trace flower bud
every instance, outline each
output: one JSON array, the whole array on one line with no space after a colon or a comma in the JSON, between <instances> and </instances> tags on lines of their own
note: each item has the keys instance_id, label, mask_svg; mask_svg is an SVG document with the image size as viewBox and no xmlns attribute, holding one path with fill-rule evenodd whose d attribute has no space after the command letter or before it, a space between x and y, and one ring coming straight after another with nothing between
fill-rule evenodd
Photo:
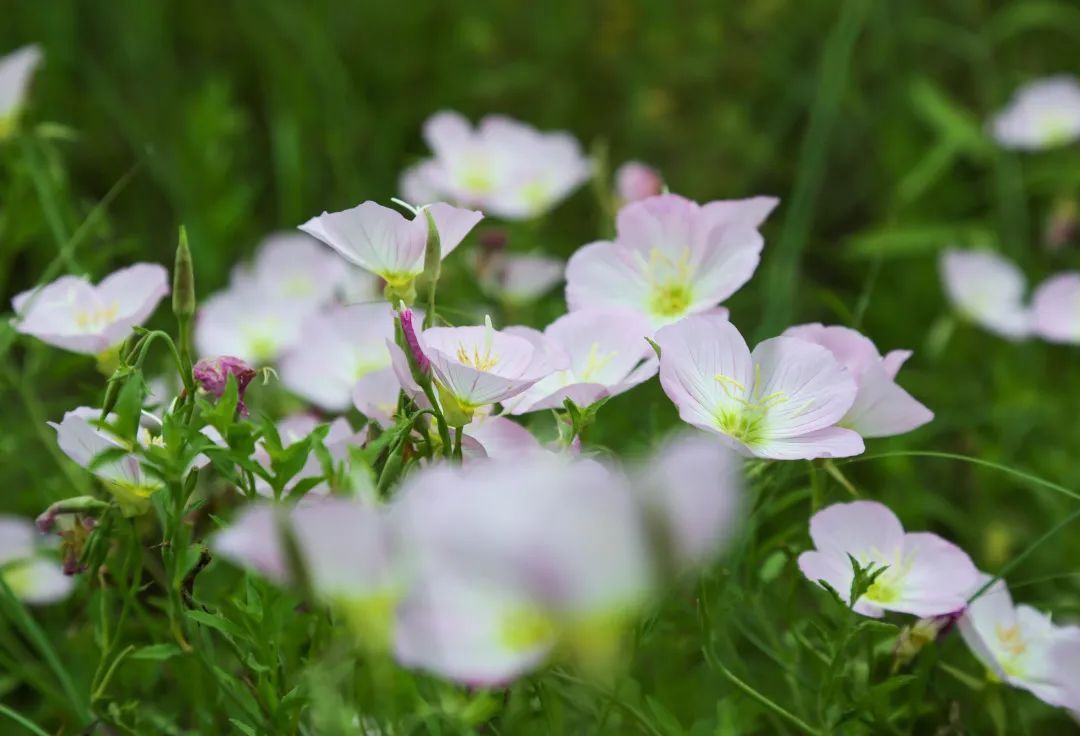
<instances>
[{"instance_id":1,"label":"flower bud","mask_svg":"<svg viewBox=\"0 0 1080 736\"><path fill-rule=\"evenodd\" d=\"M398 314L407 350L407 354L410 358L410 364L415 362L415 366L424 377L430 374L430 361L426 356L421 348L415 326L413 311L401 304Z\"/></svg>"},{"instance_id":2,"label":"flower bud","mask_svg":"<svg viewBox=\"0 0 1080 736\"><path fill-rule=\"evenodd\" d=\"M630 161L619 167L615 174L615 187L618 198L624 203L636 201L661 194L663 187L663 180L657 171L648 165L635 161Z\"/></svg>"},{"instance_id":3,"label":"flower bud","mask_svg":"<svg viewBox=\"0 0 1080 736\"><path fill-rule=\"evenodd\" d=\"M257 371L242 360L231 356L219 356L200 360L193 366L192 373L195 380L202 389L217 398L221 397L225 391L228 381L228 377L231 373L236 381L238 393L238 410L241 416L247 416L248 413L243 401L244 395L248 386L257 375Z\"/></svg>"},{"instance_id":4,"label":"flower bud","mask_svg":"<svg viewBox=\"0 0 1080 736\"><path fill-rule=\"evenodd\" d=\"M174 264L172 304L175 316L182 322L191 319L195 313L196 303L193 267L193 263L185 228L181 226Z\"/></svg>"}]
</instances>

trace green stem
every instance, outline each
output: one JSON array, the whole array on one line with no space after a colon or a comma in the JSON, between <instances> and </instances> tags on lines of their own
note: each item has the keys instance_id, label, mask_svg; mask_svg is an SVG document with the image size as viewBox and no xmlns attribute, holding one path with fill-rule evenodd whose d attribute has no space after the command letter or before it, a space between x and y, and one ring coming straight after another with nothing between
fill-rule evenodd
<instances>
[{"instance_id":1,"label":"green stem","mask_svg":"<svg viewBox=\"0 0 1080 736\"><path fill-rule=\"evenodd\" d=\"M459 464L462 460L462 443L463 427L455 427L453 457Z\"/></svg>"},{"instance_id":2,"label":"green stem","mask_svg":"<svg viewBox=\"0 0 1080 736\"><path fill-rule=\"evenodd\" d=\"M49 736L49 734L17 712L0 703L0 714L6 716L36 736Z\"/></svg>"},{"instance_id":3,"label":"green stem","mask_svg":"<svg viewBox=\"0 0 1080 736\"><path fill-rule=\"evenodd\" d=\"M448 426L434 393L430 379L421 383L424 393L432 407L443 448L444 456L448 459L453 459L453 454L451 440Z\"/></svg>"},{"instance_id":4,"label":"green stem","mask_svg":"<svg viewBox=\"0 0 1080 736\"><path fill-rule=\"evenodd\" d=\"M706 658L736 687L768 710L802 731L813 736L820 736L821 732L755 689L735 675L713 655L706 652Z\"/></svg>"}]
</instances>

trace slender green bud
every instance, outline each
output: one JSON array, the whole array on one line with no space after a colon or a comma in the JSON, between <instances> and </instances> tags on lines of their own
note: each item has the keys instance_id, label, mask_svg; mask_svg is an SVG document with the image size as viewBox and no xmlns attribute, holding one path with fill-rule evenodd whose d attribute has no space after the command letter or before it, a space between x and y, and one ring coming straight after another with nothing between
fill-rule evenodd
<instances>
[{"instance_id":1,"label":"slender green bud","mask_svg":"<svg viewBox=\"0 0 1080 736\"><path fill-rule=\"evenodd\" d=\"M424 274L428 290L428 303L423 326L429 327L434 324L436 290L441 271L441 262L442 258L441 241L434 218L429 208L423 208L422 212L426 219L427 229L427 237L425 249Z\"/></svg>"},{"instance_id":2,"label":"slender green bud","mask_svg":"<svg viewBox=\"0 0 1080 736\"><path fill-rule=\"evenodd\" d=\"M179 233L179 241L174 262L172 305L174 314L181 321L185 321L194 316L196 305L193 264L185 228L181 226Z\"/></svg>"}]
</instances>

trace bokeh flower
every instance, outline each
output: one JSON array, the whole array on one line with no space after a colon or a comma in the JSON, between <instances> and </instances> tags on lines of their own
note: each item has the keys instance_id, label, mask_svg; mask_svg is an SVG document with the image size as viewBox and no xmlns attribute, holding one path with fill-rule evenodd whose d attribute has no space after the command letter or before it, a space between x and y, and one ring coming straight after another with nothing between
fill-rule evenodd
<instances>
[{"instance_id":1,"label":"bokeh flower","mask_svg":"<svg viewBox=\"0 0 1080 736\"><path fill-rule=\"evenodd\" d=\"M14 297L12 302L16 317L14 325L17 331L31 335L49 344L78 353L98 355L122 342L134 327L146 320L169 290L167 271L159 265L141 263L114 272L95 286L83 278L68 275L42 287L24 292Z\"/></svg>"},{"instance_id":2,"label":"bokeh flower","mask_svg":"<svg viewBox=\"0 0 1080 736\"><path fill-rule=\"evenodd\" d=\"M474 130L466 118L457 113L444 111L432 115L424 124L424 137L435 156L412 167L403 174L401 184L403 197L413 202L427 203L437 199L445 199L463 206L478 207L487 214L510 220L528 219L544 214L586 181L592 173L592 166L576 139L564 132L543 132L523 123L501 116L486 116Z\"/></svg>"},{"instance_id":3,"label":"bokeh flower","mask_svg":"<svg viewBox=\"0 0 1080 736\"><path fill-rule=\"evenodd\" d=\"M16 597L29 604L41 605L55 602L67 598L74 586L74 579L64 574L60 564L46 554L41 542L41 536L32 522L21 517L0 514L0 578Z\"/></svg>"},{"instance_id":4,"label":"bokeh flower","mask_svg":"<svg viewBox=\"0 0 1080 736\"><path fill-rule=\"evenodd\" d=\"M621 165L615 172L615 193L621 203L628 203L644 199L661 194L663 189L663 179L655 169L639 161L628 161Z\"/></svg>"},{"instance_id":5,"label":"bokeh flower","mask_svg":"<svg viewBox=\"0 0 1080 736\"><path fill-rule=\"evenodd\" d=\"M655 340L661 349L659 373L662 388L679 409L680 417L690 424L720 435L742 453L773 459L801 459L823 457L844 457L859 454L865 449L859 434L836 425L853 405L858 390L854 379L826 348L796 338L778 337L763 341L751 352L736 328L723 317L699 314L658 330Z\"/></svg>"},{"instance_id":6,"label":"bokeh flower","mask_svg":"<svg viewBox=\"0 0 1080 736\"><path fill-rule=\"evenodd\" d=\"M898 371L911 355L911 351L895 350L882 357L873 342L855 330L841 326L826 326L816 323L789 328L782 334L817 344L829 350L841 365L846 367L855 380L858 391L854 403L838 424L854 430L865 438L882 437L905 433L925 424L933 419L933 413L895 382Z\"/></svg>"},{"instance_id":7,"label":"bokeh flower","mask_svg":"<svg viewBox=\"0 0 1080 736\"><path fill-rule=\"evenodd\" d=\"M311 312L291 303L272 298L266 291L248 286L235 286L217 293L201 303L196 319L195 342L198 353L205 355L231 355L253 365L265 365L273 362L299 342L304 321Z\"/></svg>"},{"instance_id":8,"label":"bokeh flower","mask_svg":"<svg viewBox=\"0 0 1080 736\"><path fill-rule=\"evenodd\" d=\"M277 300L289 303L300 309L309 311L329 303L350 286L355 277L354 268L326 250L316 239L300 233L285 232L270 234L260 243L252 260L234 267L231 276L232 287L247 293L262 292L266 301Z\"/></svg>"},{"instance_id":9,"label":"bokeh flower","mask_svg":"<svg viewBox=\"0 0 1080 736\"><path fill-rule=\"evenodd\" d=\"M1052 342L1071 344L1080 344L1080 272L1064 272L1052 276L1037 287L1032 297L1031 316L1032 330L1038 336Z\"/></svg>"},{"instance_id":10,"label":"bokeh flower","mask_svg":"<svg viewBox=\"0 0 1080 736\"><path fill-rule=\"evenodd\" d=\"M1072 75L1058 75L1031 82L1020 88L1002 111L995 116L990 125L993 135L1000 144L1008 148L1032 151L1061 146L1080 139L1080 83Z\"/></svg>"},{"instance_id":11,"label":"bokeh flower","mask_svg":"<svg viewBox=\"0 0 1080 736\"><path fill-rule=\"evenodd\" d=\"M779 201L772 197L757 197L745 200L717 201L701 205L677 195L663 195L634 202L622 208L616 217L617 236L614 241L599 241L580 248L568 261L566 297L570 311L592 308L630 308L647 316L655 329L688 315L712 310L749 280L758 264L764 241L757 229Z\"/></svg>"},{"instance_id":12,"label":"bokeh flower","mask_svg":"<svg viewBox=\"0 0 1080 736\"><path fill-rule=\"evenodd\" d=\"M586 407L602 399L622 393L656 375L658 363L654 352L643 337L651 330L648 322L641 314L627 310L607 309L572 312L553 322L543 333L527 328L510 328L509 332L529 339L541 349L545 341L569 357L568 367L544 377L513 400L510 409L515 414L562 407L565 399L569 399L579 406Z\"/></svg>"},{"instance_id":13,"label":"bokeh flower","mask_svg":"<svg viewBox=\"0 0 1080 736\"><path fill-rule=\"evenodd\" d=\"M1071 713L1074 719L1080 720L1080 637L1069 637L1057 643L1050 653L1050 680L1060 686L1062 706L1066 707Z\"/></svg>"},{"instance_id":14,"label":"bokeh flower","mask_svg":"<svg viewBox=\"0 0 1080 736\"><path fill-rule=\"evenodd\" d=\"M857 613L878 618L887 610L925 617L949 614L963 609L977 581L978 573L968 555L955 545L932 533L905 532L898 518L888 507L872 500L832 504L813 515L810 521L810 535L816 549L801 553L798 560L800 570L812 582L823 580L848 604L854 573L849 555L862 567L886 568L852 607Z\"/></svg>"},{"instance_id":15,"label":"bokeh flower","mask_svg":"<svg viewBox=\"0 0 1080 736\"><path fill-rule=\"evenodd\" d=\"M1016 340L1026 337L1030 331L1030 315L1025 303L1026 279L1017 266L1001 256L985 250L962 250L949 248L943 252L939 264L947 295L954 306L962 316L994 333L1009 339Z\"/></svg>"},{"instance_id":16,"label":"bokeh flower","mask_svg":"<svg viewBox=\"0 0 1080 736\"><path fill-rule=\"evenodd\" d=\"M487 292L509 304L523 304L537 300L552 289L563 280L565 263L560 259L538 253L522 254L501 253L491 256L490 261L481 277L482 284Z\"/></svg>"},{"instance_id":17,"label":"bokeh flower","mask_svg":"<svg viewBox=\"0 0 1080 736\"><path fill-rule=\"evenodd\" d=\"M32 77L42 60L42 52L38 45L27 45L0 58L0 141L9 136L16 130L19 114L23 106L26 93Z\"/></svg>"}]
</instances>

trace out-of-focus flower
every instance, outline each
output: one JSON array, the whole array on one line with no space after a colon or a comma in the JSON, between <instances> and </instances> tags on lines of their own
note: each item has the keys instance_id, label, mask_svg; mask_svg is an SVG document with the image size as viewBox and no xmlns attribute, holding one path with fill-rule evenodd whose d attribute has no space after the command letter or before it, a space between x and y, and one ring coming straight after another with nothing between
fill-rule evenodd
<instances>
[{"instance_id":1,"label":"out-of-focus flower","mask_svg":"<svg viewBox=\"0 0 1080 736\"><path fill-rule=\"evenodd\" d=\"M529 430L512 420L502 416L477 414L472 422L464 428L465 435L474 439L481 445L487 457L498 460L519 457L536 453L546 452L537 439Z\"/></svg>"},{"instance_id":2,"label":"out-of-focus flower","mask_svg":"<svg viewBox=\"0 0 1080 736\"><path fill-rule=\"evenodd\" d=\"M1080 720L1080 637L1070 637L1058 643L1050 653L1050 661L1051 669L1050 680L1060 686L1062 698L1061 704L1069 710L1075 719Z\"/></svg>"},{"instance_id":3,"label":"out-of-focus flower","mask_svg":"<svg viewBox=\"0 0 1080 736\"><path fill-rule=\"evenodd\" d=\"M1058 75L1032 82L1020 88L1007 105L991 122L991 131L1001 145L1010 148L1032 151L1046 149L1071 143L1080 138L1080 84L1075 77L1068 75Z\"/></svg>"},{"instance_id":4,"label":"out-of-focus flower","mask_svg":"<svg viewBox=\"0 0 1080 736\"><path fill-rule=\"evenodd\" d=\"M43 553L39 535L33 523L21 517L0 515L0 578L19 599L29 604L42 605L62 600L69 595L74 585L73 579L64 574L60 564Z\"/></svg>"},{"instance_id":5,"label":"out-of-focus flower","mask_svg":"<svg viewBox=\"0 0 1080 736\"><path fill-rule=\"evenodd\" d=\"M312 315L304 322L299 343L280 361L280 373L283 384L293 392L328 411L341 412L349 407L356 382L365 375L390 367L390 356L385 342L394 338L393 313L385 302L333 307L326 311Z\"/></svg>"},{"instance_id":6,"label":"out-of-focus flower","mask_svg":"<svg viewBox=\"0 0 1080 736\"><path fill-rule=\"evenodd\" d=\"M802 459L822 457L847 457L864 451L862 438L852 430L836 426L853 404L858 389L852 376L825 348L796 338L778 337L763 341L751 353L735 326L721 317L699 314L658 330L656 340L661 349L659 374L662 388L678 408L683 421L718 434L743 453L773 459Z\"/></svg>"},{"instance_id":7,"label":"out-of-focus flower","mask_svg":"<svg viewBox=\"0 0 1080 736\"><path fill-rule=\"evenodd\" d=\"M668 440L631 477L639 498L648 512L672 562L683 567L695 567L709 562L729 539L741 516L742 496L741 464L737 455L707 434L687 434Z\"/></svg>"},{"instance_id":8,"label":"out-of-focus flower","mask_svg":"<svg viewBox=\"0 0 1080 736\"><path fill-rule=\"evenodd\" d=\"M491 257L485 274L481 278L486 290L493 295L512 304L523 304L537 300L563 280L565 264L562 260L541 254L521 254L501 253Z\"/></svg>"},{"instance_id":9,"label":"out-of-focus flower","mask_svg":"<svg viewBox=\"0 0 1080 736\"><path fill-rule=\"evenodd\" d=\"M271 234L261 242L251 263L238 265L233 271L231 277L232 288L248 293L260 292L266 301L279 301L290 304L297 309L310 311L332 301L352 277L351 268L309 236L293 232Z\"/></svg>"},{"instance_id":10,"label":"out-of-focus flower","mask_svg":"<svg viewBox=\"0 0 1080 736\"><path fill-rule=\"evenodd\" d=\"M688 315L712 310L749 280L757 267L764 242L757 229L779 201L768 197L707 203L703 206L677 195L663 195L634 202L622 208L616 217L617 235L615 242L601 241L584 246L571 257L567 267L566 300L571 311L592 308L628 308L646 314L655 329Z\"/></svg>"},{"instance_id":11,"label":"out-of-focus flower","mask_svg":"<svg viewBox=\"0 0 1080 736\"><path fill-rule=\"evenodd\" d=\"M16 130L19 114L22 108L28 86L35 71L42 61L42 52L38 45L30 45L21 48L0 58L0 141L9 136Z\"/></svg>"},{"instance_id":12,"label":"out-of-focus flower","mask_svg":"<svg viewBox=\"0 0 1080 736\"><path fill-rule=\"evenodd\" d=\"M16 315L15 327L17 331L31 335L49 344L82 354L99 354L123 341L134 326L140 325L154 310L169 290L167 271L157 264L137 264L113 273L95 286L85 279L73 276L63 276L48 285L19 294L11 301Z\"/></svg>"},{"instance_id":13,"label":"out-of-focus flower","mask_svg":"<svg viewBox=\"0 0 1080 736\"><path fill-rule=\"evenodd\" d=\"M400 609L395 649L400 662L464 683L489 686L505 682L538 666L559 643L588 660L608 656L628 616L637 610L651 589L653 573L644 526L634 498L620 477L594 462L569 462L546 454L463 466L436 465L410 476L401 490L399 511L404 539L408 539L416 583Z\"/></svg>"},{"instance_id":14,"label":"out-of-focus flower","mask_svg":"<svg viewBox=\"0 0 1080 736\"><path fill-rule=\"evenodd\" d=\"M229 288L210 297L201 304L196 318L195 341L198 352L204 355L232 355L254 365L262 365L272 362L299 342L303 322L311 312L288 302L270 298L268 294L249 285Z\"/></svg>"},{"instance_id":15,"label":"out-of-focus flower","mask_svg":"<svg viewBox=\"0 0 1080 736\"><path fill-rule=\"evenodd\" d=\"M658 363L654 352L643 337L651 330L648 321L639 313L627 310L608 309L573 312L558 319L542 333L526 328L509 328L509 332L529 339L540 348L545 340L567 355L570 363L566 369L550 374L519 395L512 403L511 412L515 414L562 407L566 398L581 407L586 407L604 398L622 393L649 379L656 374Z\"/></svg>"},{"instance_id":16,"label":"out-of-focus flower","mask_svg":"<svg viewBox=\"0 0 1080 736\"><path fill-rule=\"evenodd\" d=\"M824 579L848 604L854 573L849 555L862 566L886 567L852 607L854 611L867 616L880 617L886 610L912 614L922 617L950 614L964 608L967 597L974 589L979 575L968 555L955 545L932 533L905 532L895 514L882 504L870 500L831 505L815 514L810 521L810 535L817 549L801 553L798 562L801 571L812 583Z\"/></svg>"},{"instance_id":17,"label":"out-of-focus flower","mask_svg":"<svg viewBox=\"0 0 1080 736\"><path fill-rule=\"evenodd\" d=\"M485 326L453 327L431 327L421 334L421 350L429 359L444 404L452 401L468 419L478 407L513 398L556 370L565 368L567 356L553 353L523 337L503 331L496 331L488 318ZM444 410L452 409L444 405Z\"/></svg>"},{"instance_id":18,"label":"out-of-focus flower","mask_svg":"<svg viewBox=\"0 0 1080 736\"><path fill-rule=\"evenodd\" d=\"M628 161L620 166L615 173L615 194L622 203L633 202L662 194L663 187L663 179L655 169L641 162L635 161Z\"/></svg>"},{"instance_id":19,"label":"out-of-focus flower","mask_svg":"<svg viewBox=\"0 0 1080 736\"><path fill-rule=\"evenodd\" d=\"M377 275L394 288L407 288L423 270L428 228L424 210L411 220L396 211L369 200L351 209L334 213L324 213L307 221L299 228L327 244L347 260ZM453 251L484 215L479 212L453 207L442 202L424 206L434 219L439 236L443 259Z\"/></svg>"},{"instance_id":20,"label":"out-of-focus flower","mask_svg":"<svg viewBox=\"0 0 1080 736\"><path fill-rule=\"evenodd\" d=\"M384 427L392 425L399 395L402 389L396 374L392 366L366 374L356 381L352 389L352 402L356 409L370 420Z\"/></svg>"},{"instance_id":21,"label":"out-of-focus flower","mask_svg":"<svg viewBox=\"0 0 1080 736\"><path fill-rule=\"evenodd\" d=\"M1044 281L1034 292L1031 311L1033 332L1040 337L1053 342L1073 344L1080 344L1080 272L1058 273Z\"/></svg>"},{"instance_id":22,"label":"out-of-focus flower","mask_svg":"<svg viewBox=\"0 0 1080 736\"><path fill-rule=\"evenodd\" d=\"M241 416L247 416L248 412L243 400L248 386L257 375L257 371L240 359L231 356L204 357L194 364L192 371L194 379L199 385L201 389L217 398L221 398L225 391L228 383L228 376L232 375L236 383L238 395L237 409Z\"/></svg>"},{"instance_id":23,"label":"out-of-focus flower","mask_svg":"<svg viewBox=\"0 0 1080 736\"><path fill-rule=\"evenodd\" d=\"M383 510L353 499L328 497L307 500L296 506L288 507L262 503L247 507L232 524L215 536L211 544L216 553L236 563L253 569L279 583L296 583L297 570L292 569L283 535L288 532L296 543L300 564L314 594L329 605L352 627L360 641L374 649L383 649L389 644L395 606L402 593L402 578L398 569L393 530Z\"/></svg>"},{"instance_id":24,"label":"out-of-focus flower","mask_svg":"<svg viewBox=\"0 0 1080 736\"><path fill-rule=\"evenodd\" d=\"M1068 699L1062 683L1055 676L1051 654L1067 642L1076 642L1080 637L1080 627L1055 625L1049 616L1028 605L1015 605L1004 581L998 580L981 596L970 603L959 623L960 632L973 653L994 677L1013 686L1028 690L1042 700L1054 706L1065 705ZM976 585L981 586L990 580L990 575L980 574Z\"/></svg>"},{"instance_id":25,"label":"out-of-focus flower","mask_svg":"<svg viewBox=\"0 0 1080 736\"><path fill-rule=\"evenodd\" d=\"M336 464L348 460L350 448L362 446L365 436L364 432L354 432L346 418L340 417L330 423L328 432L323 441L332 461ZM306 413L290 415L277 423L276 428L283 448L287 448L296 443L306 440L321 422L317 417ZM282 495L288 495L300 482L324 475L324 470L317 454L311 451L302 467L284 486ZM261 441L255 448L254 459L265 467L271 468L271 457ZM323 480L307 491L307 496L324 496L330 493L330 485ZM255 489L262 495L269 497L274 494L269 483L260 478L256 478Z\"/></svg>"},{"instance_id":26,"label":"out-of-focus flower","mask_svg":"<svg viewBox=\"0 0 1080 736\"><path fill-rule=\"evenodd\" d=\"M865 438L882 437L905 433L925 424L933 419L933 413L915 399L894 381L901 366L911 355L911 351L895 350L882 357L872 342L855 330L841 326L826 326L816 323L789 328L783 334L823 346L847 369L856 381L858 391L855 401L839 424L854 430Z\"/></svg>"},{"instance_id":27,"label":"out-of-focus flower","mask_svg":"<svg viewBox=\"0 0 1080 736\"><path fill-rule=\"evenodd\" d=\"M1017 265L990 251L948 249L943 252L939 264L947 295L954 306L962 316L998 335L1014 340L1026 337L1030 331L1030 316L1024 302L1027 281Z\"/></svg>"},{"instance_id":28,"label":"out-of-focus flower","mask_svg":"<svg viewBox=\"0 0 1080 736\"><path fill-rule=\"evenodd\" d=\"M475 129L459 113L443 111L430 116L424 127L424 137L435 156L410 168L402 175L401 188L406 199L422 203L444 199L466 206L478 207L486 213L509 220L529 219L544 214L586 181L593 171L577 140L565 132L542 132L526 124L501 116L486 116Z\"/></svg>"}]
</instances>

